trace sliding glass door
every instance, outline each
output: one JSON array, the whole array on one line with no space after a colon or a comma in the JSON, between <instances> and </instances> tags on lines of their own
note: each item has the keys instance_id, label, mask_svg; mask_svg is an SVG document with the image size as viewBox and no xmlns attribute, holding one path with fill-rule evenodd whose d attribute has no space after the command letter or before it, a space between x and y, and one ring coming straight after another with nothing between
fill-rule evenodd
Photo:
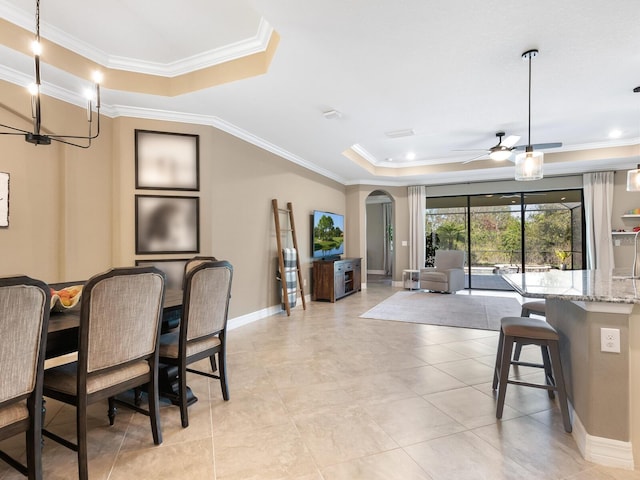
<instances>
[{"instance_id":1,"label":"sliding glass door","mask_svg":"<svg viewBox=\"0 0 640 480\"><path fill-rule=\"evenodd\" d=\"M562 190L564 191L531 192L426 198L427 209L425 217L426 245L426 265L432 265L436 249L452 249L465 250L467 254L467 288L488 289L510 289L500 274L527 271L547 271L553 268L582 269L584 264L583 231L583 207L581 190Z\"/></svg>"}]
</instances>

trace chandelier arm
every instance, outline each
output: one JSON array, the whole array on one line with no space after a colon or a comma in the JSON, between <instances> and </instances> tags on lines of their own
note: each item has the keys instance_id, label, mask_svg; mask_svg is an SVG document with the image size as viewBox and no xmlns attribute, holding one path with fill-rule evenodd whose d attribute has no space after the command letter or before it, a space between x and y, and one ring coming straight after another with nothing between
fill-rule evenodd
<instances>
[{"instance_id":1,"label":"chandelier arm","mask_svg":"<svg viewBox=\"0 0 640 480\"><path fill-rule=\"evenodd\" d=\"M0 134L16 135L20 135L28 133L32 133L28 131L7 125L1 124L0 123L0 127L2 127L10 129L21 133L5 132L0 132Z\"/></svg>"},{"instance_id":2,"label":"chandelier arm","mask_svg":"<svg viewBox=\"0 0 640 480\"><path fill-rule=\"evenodd\" d=\"M89 122L89 136L68 135L64 135L50 134L48 136L53 139L62 139L66 138L71 139L77 139L92 140L98 137L100 133L100 116L98 111L96 126L97 126L96 134L91 134L91 127L94 122Z\"/></svg>"},{"instance_id":3,"label":"chandelier arm","mask_svg":"<svg viewBox=\"0 0 640 480\"><path fill-rule=\"evenodd\" d=\"M76 138L83 138L89 141L87 145L83 145L76 143L60 139L61 138L52 137L48 137L53 141L54 141L68 145L84 149L88 149L91 145L91 138L81 137L73 137Z\"/></svg>"}]
</instances>

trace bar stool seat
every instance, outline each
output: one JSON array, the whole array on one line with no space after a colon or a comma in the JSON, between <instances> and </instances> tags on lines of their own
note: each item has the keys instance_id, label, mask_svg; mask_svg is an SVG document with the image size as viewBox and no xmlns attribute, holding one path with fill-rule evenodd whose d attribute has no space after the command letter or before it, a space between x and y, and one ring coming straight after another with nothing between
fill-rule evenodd
<instances>
[{"instance_id":1,"label":"bar stool seat","mask_svg":"<svg viewBox=\"0 0 640 480\"><path fill-rule=\"evenodd\" d=\"M565 430L567 433L572 431L559 348L559 337L557 331L544 320L527 317L503 317L501 321L501 327L494 371L493 388L494 392L498 387L496 418L502 419L507 383L537 388L546 389L550 398L554 399L554 392L557 392ZM546 384L535 384L527 382L509 379L510 365L519 365L540 368L544 368ZM541 347L542 358L543 364L523 362L511 358L514 343L519 344L534 344Z\"/></svg>"},{"instance_id":2,"label":"bar stool seat","mask_svg":"<svg viewBox=\"0 0 640 480\"><path fill-rule=\"evenodd\" d=\"M529 317L532 313L541 316L546 316L546 303L543 301L530 301L522 304L521 311L521 317ZM517 342L514 355L514 360L519 360L523 344Z\"/></svg>"},{"instance_id":3,"label":"bar stool seat","mask_svg":"<svg viewBox=\"0 0 640 480\"><path fill-rule=\"evenodd\" d=\"M546 303L543 301L530 301L522 304L521 317L529 317L531 313L544 316L546 315Z\"/></svg>"}]
</instances>

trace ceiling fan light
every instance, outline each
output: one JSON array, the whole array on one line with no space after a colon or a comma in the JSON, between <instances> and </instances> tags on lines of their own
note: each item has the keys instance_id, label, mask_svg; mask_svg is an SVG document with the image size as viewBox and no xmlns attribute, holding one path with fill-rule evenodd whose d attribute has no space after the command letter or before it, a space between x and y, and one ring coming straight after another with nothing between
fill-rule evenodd
<instances>
[{"instance_id":1,"label":"ceiling fan light","mask_svg":"<svg viewBox=\"0 0 640 480\"><path fill-rule=\"evenodd\" d=\"M511 150L509 149L501 149L499 150L495 150L491 152L489 156L492 160L499 161L503 161L509 159L511 155Z\"/></svg>"},{"instance_id":2,"label":"ceiling fan light","mask_svg":"<svg viewBox=\"0 0 640 480\"><path fill-rule=\"evenodd\" d=\"M627 184L626 191L640 191L640 165L638 165L638 169L630 170L627 173Z\"/></svg>"},{"instance_id":3,"label":"ceiling fan light","mask_svg":"<svg viewBox=\"0 0 640 480\"><path fill-rule=\"evenodd\" d=\"M539 151L529 151L516 155L515 163L515 181L525 181L538 180L543 178L543 160L544 154Z\"/></svg>"}]
</instances>

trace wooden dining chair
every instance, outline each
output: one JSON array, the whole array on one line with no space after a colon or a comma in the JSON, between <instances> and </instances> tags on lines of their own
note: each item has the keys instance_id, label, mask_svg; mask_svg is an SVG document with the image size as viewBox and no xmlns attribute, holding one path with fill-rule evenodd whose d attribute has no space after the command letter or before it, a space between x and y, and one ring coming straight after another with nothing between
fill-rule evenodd
<instances>
[{"instance_id":1,"label":"wooden dining chair","mask_svg":"<svg viewBox=\"0 0 640 480\"><path fill-rule=\"evenodd\" d=\"M109 399L109 410L114 412L114 395L147 383L149 402L148 412L134 405L126 404L131 408L150 417L151 427L154 442L157 446L162 443L162 436L159 413L158 382L158 344L163 306L165 277L163 273L154 267L129 267L114 269L91 278L84 287L81 303L77 362L49 369L44 374L44 395L75 406L77 423L77 443L73 443L47 430L42 430L46 436L77 452L79 476L81 480L88 480L87 443L87 406L98 401ZM115 419L110 413L110 424Z\"/></svg>"},{"instance_id":2,"label":"wooden dining chair","mask_svg":"<svg viewBox=\"0 0 640 480\"><path fill-rule=\"evenodd\" d=\"M0 458L31 480L42 478L41 441L43 371L50 306L50 289L45 283L25 276L0 278L0 441L24 432L26 439L26 466L16 460L4 452L0 451Z\"/></svg>"},{"instance_id":3,"label":"wooden dining chair","mask_svg":"<svg viewBox=\"0 0 640 480\"><path fill-rule=\"evenodd\" d=\"M179 386L178 401L180 409L182 426L188 427L186 372L191 372L220 380L224 401L229 399L226 362L226 332L228 311L233 272L233 267L226 261L210 261L204 260L186 272L182 316L179 330L162 335L160 342L160 363L177 366ZM188 365L205 358L209 358L212 371L216 371L216 353L218 357L219 375L186 367Z\"/></svg>"}]
</instances>

